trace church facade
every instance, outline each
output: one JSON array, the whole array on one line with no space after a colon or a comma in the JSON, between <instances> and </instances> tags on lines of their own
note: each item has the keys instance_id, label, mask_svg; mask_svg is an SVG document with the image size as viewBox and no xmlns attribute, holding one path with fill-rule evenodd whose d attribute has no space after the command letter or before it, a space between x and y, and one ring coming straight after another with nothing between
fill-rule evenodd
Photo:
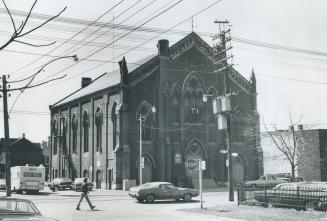
<instances>
[{"instance_id":1,"label":"church facade","mask_svg":"<svg viewBox=\"0 0 327 221\"><path fill-rule=\"evenodd\" d=\"M232 98L231 106L241 111L231 119L231 137L232 151L238 154L233 159L234 178L236 182L258 178L262 173L262 154L260 143L259 115L257 111L256 92L256 80L253 72L249 81L231 67L227 79L224 79L224 72L214 72L213 48L196 34L192 32L170 48L168 40L159 40L158 45L158 55L130 64L123 59L119 64L120 69L110 73L106 73L94 80L83 78L82 87L58 102L50 106L51 116L51 178L60 177L87 177L95 184L96 188L122 188L123 180L134 180L139 184L139 165L143 166L142 173L142 182L157 181L169 181L182 186L197 186L198 172L186 167L184 163L199 159L205 160L207 167L203 174L206 181L227 182L226 151L226 130L218 130L217 118L214 114L210 97L221 96L226 89L241 92ZM203 95L210 95L207 103L203 101ZM142 149L142 159L140 164L140 141Z\"/></svg>"}]
</instances>

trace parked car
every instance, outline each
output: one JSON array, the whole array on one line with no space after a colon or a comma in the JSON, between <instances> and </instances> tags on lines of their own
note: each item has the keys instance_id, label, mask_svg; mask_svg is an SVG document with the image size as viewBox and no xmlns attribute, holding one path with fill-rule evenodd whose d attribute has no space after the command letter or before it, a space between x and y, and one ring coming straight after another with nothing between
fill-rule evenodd
<instances>
[{"instance_id":1,"label":"parked car","mask_svg":"<svg viewBox=\"0 0 327 221\"><path fill-rule=\"evenodd\" d=\"M51 221L55 221L55 219L44 217L33 203L33 202L27 199L10 198L4 197L0 199L0 220L26 220Z\"/></svg>"},{"instance_id":2,"label":"parked car","mask_svg":"<svg viewBox=\"0 0 327 221\"><path fill-rule=\"evenodd\" d=\"M258 179L260 180L250 181L245 182L245 186L247 187L256 188L271 188L279 184L283 183L287 183L289 181L281 179L277 179L274 175L270 174L264 176L262 176Z\"/></svg>"},{"instance_id":3,"label":"parked car","mask_svg":"<svg viewBox=\"0 0 327 221\"><path fill-rule=\"evenodd\" d=\"M0 190L5 190L6 188L6 180L4 179L0 179Z\"/></svg>"},{"instance_id":4,"label":"parked car","mask_svg":"<svg viewBox=\"0 0 327 221\"><path fill-rule=\"evenodd\" d=\"M173 199L177 200L182 199L187 202L191 201L193 196L194 197L195 197L199 195L199 191L194 189L184 188L179 188L168 182L154 182L150 183L147 183L137 187L134 187L130 188L129 194L132 198L136 198L139 202L141 202L145 201L149 203L153 203L155 201L153 200L169 199Z\"/></svg>"},{"instance_id":5,"label":"parked car","mask_svg":"<svg viewBox=\"0 0 327 221\"><path fill-rule=\"evenodd\" d=\"M72 190L77 191L82 191L82 187L84 180L84 178L75 178L75 179L72 184ZM87 182L87 186L89 191L92 191L93 187L93 184L88 178Z\"/></svg>"},{"instance_id":6,"label":"parked car","mask_svg":"<svg viewBox=\"0 0 327 221\"><path fill-rule=\"evenodd\" d=\"M327 182L295 182L293 183L285 183L277 185L273 189L264 191L260 190L254 192L254 197L258 202L265 203L268 207L277 206L281 206L299 208L307 210L313 209L322 210L327 210Z\"/></svg>"},{"instance_id":7,"label":"parked car","mask_svg":"<svg viewBox=\"0 0 327 221\"><path fill-rule=\"evenodd\" d=\"M68 178L55 178L53 181L48 184L49 188L53 190L57 189L59 190L72 189L72 181Z\"/></svg>"}]
</instances>

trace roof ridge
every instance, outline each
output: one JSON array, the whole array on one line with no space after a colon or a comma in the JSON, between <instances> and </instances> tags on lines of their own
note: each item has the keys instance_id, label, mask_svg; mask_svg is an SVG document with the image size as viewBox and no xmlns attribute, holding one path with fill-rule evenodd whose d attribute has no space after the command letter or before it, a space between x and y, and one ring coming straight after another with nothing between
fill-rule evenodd
<instances>
[{"instance_id":1,"label":"roof ridge","mask_svg":"<svg viewBox=\"0 0 327 221\"><path fill-rule=\"evenodd\" d=\"M97 80L104 76L105 75L109 73L107 72L104 73L97 77L93 80L92 80L90 84L89 84L85 87L81 87L75 91L66 96L55 103L51 105L49 105L49 107L50 109L57 104L69 97L83 89L87 87Z\"/></svg>"}]
</instances>

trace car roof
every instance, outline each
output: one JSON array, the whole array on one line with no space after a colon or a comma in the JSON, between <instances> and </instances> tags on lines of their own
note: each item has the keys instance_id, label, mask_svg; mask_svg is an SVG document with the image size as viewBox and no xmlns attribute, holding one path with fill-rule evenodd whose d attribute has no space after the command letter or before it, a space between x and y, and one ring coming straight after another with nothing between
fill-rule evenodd
<instances>
[{"instance_id":1,"label":"car roof","mask_svg":"<svg viewBox=\"0 0 327 221\"><path fill-rule=\"evenodd\" d=\"M0 200L2 201L11 200L20 201L29 202L33 202L31 200L23 198L8 197L0 197Z\"/></svg>"}]
</instances>

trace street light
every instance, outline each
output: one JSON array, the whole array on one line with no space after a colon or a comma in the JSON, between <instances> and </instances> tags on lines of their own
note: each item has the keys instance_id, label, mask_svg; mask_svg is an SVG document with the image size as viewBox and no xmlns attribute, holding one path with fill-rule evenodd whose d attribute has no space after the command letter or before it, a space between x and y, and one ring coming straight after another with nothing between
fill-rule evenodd
<instances>
[{"instance_id":1,"label":"street light","mask_svg":"<svg viewBox=\"0 0 327 221\"><path fill-rule=\"evenodd\" d=\"M145 115L139 114L139 147L139 180L140 185L142 185L142 169L144 166L144 160L142 158L142 122L144 122L148 116L151 111L153 114L156 113L156 109L153 105L152 107L148 109L146 114Z\"/></svg>"}]
</instances>

